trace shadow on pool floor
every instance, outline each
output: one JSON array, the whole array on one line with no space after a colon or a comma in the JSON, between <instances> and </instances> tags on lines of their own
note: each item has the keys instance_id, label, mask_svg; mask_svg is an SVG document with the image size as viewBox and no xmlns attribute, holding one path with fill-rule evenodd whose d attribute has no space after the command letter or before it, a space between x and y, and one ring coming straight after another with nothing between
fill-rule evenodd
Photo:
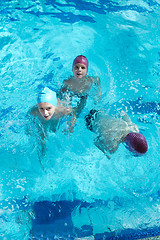
<instances>
[{"instance_id":1,"label":"shadow on pool floor","mask_svg":"<svg viewBox=\"0 0 160 240\"><path fill-rule=\"evenodd\" d=\"M80 212L82 208L89 208L97 206L97 203L92 203L82 202L78 200L72 201L58 201L54 202L46 201L35 202L33 206L34 216L32 223L32 228L30 234L30 239L39 240L50 240L54 239L69 240L75 239L74 240L82 239L87 240L130 240L138 239L136 240L145 239L143 240L151 239L149 240L156 239L160 239L160 232L160 228L151 228L147 229L139 230L128 229L120 231L112 231L93 235L93 228L91 224L83 225L79 228L75 227L72 220L72 215L74 210L78 208Z\"/></svg>"}]
</instances>

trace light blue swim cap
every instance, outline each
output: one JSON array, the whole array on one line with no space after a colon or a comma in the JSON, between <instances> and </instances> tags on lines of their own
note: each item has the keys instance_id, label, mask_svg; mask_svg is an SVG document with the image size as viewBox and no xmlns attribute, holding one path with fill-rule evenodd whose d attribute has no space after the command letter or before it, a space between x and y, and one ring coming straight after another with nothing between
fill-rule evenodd
<instances>
[{"instance_id":1,"label":"light blue swim cap","mask_svg":"<svg viewBox=\"0 0 160 240\"><path fill-rule=\"evenodd\" d=\"M57 100L56 93L57 92L53 91L47 87L45 87L38 95L38 103L44 102L52 104L54 106L58 105L57 104Z\"/></svg>"}]
</instances>

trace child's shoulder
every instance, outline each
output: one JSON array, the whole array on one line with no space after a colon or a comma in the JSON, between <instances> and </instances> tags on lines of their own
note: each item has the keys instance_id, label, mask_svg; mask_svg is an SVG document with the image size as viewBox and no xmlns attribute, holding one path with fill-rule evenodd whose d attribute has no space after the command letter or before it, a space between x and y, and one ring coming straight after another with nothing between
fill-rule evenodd
<instances>
[{"instance_id":1,"label":"child's shoulder","mask_svg":"<svg viewBox=\"0 0 160 240\"><path fill-rule=\"evenodd\" d=\"M29 111L29 114L33 116L37 116L39 112L38 110L38 106L37 105L33 106Z\"/></svg>"},{"instance_id":2,"label":"child's shoulder","mask_svg":"<svg viewBox=\"0 0 160 240\"><path fill-rule=\"evenodd\" d=\"M33 120L37 119L37 116L39 120L40 118L40 114L38 108L38 106L36 105L32 107L31 107L28 111L26 115L27 119L32 120L30 121L35 121Z\"/></svg>"},{"instance_id":3,"label":"child's shoulder","mask_svg":"<svg viewBox=\"0 0 160 240\"><path fill-rule=\"evenodd\" d=\"M66 91L68 87L70 87L72 84L72 79L70 78L66 79L63 81L63 83L62 87L63 91Z\"/></svg>"},{"instance_id":4,"label":"child's shoulder","mask_svg":"<svg viewBox=\"0 0 160 240\"><path fill-rule=\"evenodd\" d=\"M86 77L88 81L94 83L95 84L99 84L100 82L100 78L97 76L93 77L95 76L88 76Z\"/></svg>"},{"instance_id":5,"label":"child's shoulder","mask_svg":"<svg viewBox=\"0 0 160 240\"><path fill-rule=\"evenodd\" d=\"M73 77L71 75L70 77L64 80L63 83L64 84L68 85L73 81Z\"/></svg>"}]
</instances>

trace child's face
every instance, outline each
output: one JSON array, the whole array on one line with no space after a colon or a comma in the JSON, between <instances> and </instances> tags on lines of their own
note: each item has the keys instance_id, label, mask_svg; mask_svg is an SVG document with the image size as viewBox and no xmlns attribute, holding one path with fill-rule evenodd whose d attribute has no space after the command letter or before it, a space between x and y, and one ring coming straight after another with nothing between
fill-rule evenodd
<instances>
[{"instance_id":1,"label":"child's face","mask_svg":"<svg viewBox=\"0 0 160 240\"><path fill-rule=\"evenodd\" d=\"M56 107L49 103L43 102L38 104L38 109L40 113L45 120L50 120L55 112L56 108Z\"/></svg>"},{"instance_id":2,"label":"child's face","mask_svg":"<svg viewBox=\"0 0 160 240\"><path fill-rule=\"evenodd\" d=\"M74 65L73 72L74 77L81 79L81 78L86 76L87 72L87 68L84 64L78 63Z\"/></svg>"}]
</instances>

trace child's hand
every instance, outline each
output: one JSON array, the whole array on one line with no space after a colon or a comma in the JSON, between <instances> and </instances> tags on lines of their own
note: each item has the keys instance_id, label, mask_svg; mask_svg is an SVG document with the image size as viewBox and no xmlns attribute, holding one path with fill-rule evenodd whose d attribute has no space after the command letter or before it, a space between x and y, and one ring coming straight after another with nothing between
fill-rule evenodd
<instances>
[{"instance_id":1,"label":"child's hand","mask_svg":"<svg viewBox=\"0 0 160 240\"><path fill-rule=\"evenodd\" d=\"M71 113L72 113L72 109L70 108L66 108L66 115L67 115Z\"/></svg>"},{"instance_id":2,"label":"child's hand","mask_svg":"<svg viewBox=\"0 0 160 240\"><path fill-rule=\"evenodd\" d=\"M76 123L76 116L74 112L72 112L72 117L68 123L66 124L68 125L66 129L63 131L65 135L71 135L69 134L74 132L74 128Z\"/></svg>"},{"instance_id":3,"label":"child's hand","mask_svg":"<svg viewBox=\"0 0 160 240\"><path fill-rule=\"evenodd\" d=\"M74 132L74 126L70 126L69 128L69 132L72 133Z\"/></svg>"},{"instance_id":4,"label":"child's hand","mask_svg":"<svg viewBox=\"0 0 160 240\"><path fill-rule=\"evenodd\" d=\"M72 135L70 134L74 132L74 128L69 127L69 128L63 130L64 135L68 136Z\"/></svg>"}]
</instances>

